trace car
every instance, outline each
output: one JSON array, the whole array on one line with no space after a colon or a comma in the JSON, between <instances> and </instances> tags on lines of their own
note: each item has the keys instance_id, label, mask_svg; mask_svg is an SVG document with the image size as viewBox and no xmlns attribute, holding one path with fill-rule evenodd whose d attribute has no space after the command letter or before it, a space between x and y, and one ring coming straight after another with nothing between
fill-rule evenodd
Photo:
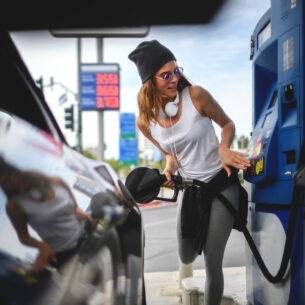
<instances>
[{"instance_id":1,"label":"car","mask_svg":"<svg viewBox=\"0 0 305 305\"><path fill-rule=\"evenodd\" d=\"M1 86L0 111L0 156L8 163L22 170L34 170L49 176L57 176L64 180L72 190L79 206L84 210L91 211L99 221L95 230L89 229L78 253L72 257L64 267L64 271L59 272L53 268L48 268L46 275L40 277L32 273L32 266L36 253L34 249L21 245L5 210L6 197L0 187L0 304L36 305L41 304L145 304L145 296L143 258L144 238L143 223L140 208L111 166L105 162L90 159L71 147L66 141L41 91L25 66L7 31L1 30L0 39L0 60L1 74L5 79Z\"/></svg>"},{"instance_id":2,"label":"car","mask_svg":"<svg viewBox=\"0 0 305 305\"><path fill-rule=\"evenodd\" d=\"M144 275L144 246L145 242L141 210L131 194L110 165L105 162L89 159L68 144L41 90L31 75L8 32L13 31L52 29L69 29L111 27L132 27L163 24L188 24L209 22L225 1L203 1L196 11L197 1L184 7L182 16L179 6L170 5L166 10L162 2L162 11L156 3L148 9L140 1L131 1L119 5L115 2L91 1L53 1L46 7L43 3L31 0L24 2L6 2L1 4L0 15L0 71L1 75L0 106L0 157L10 164L22 170L33 169L47 175L58 176L68 184L82 209L92 212L99 221L95 230L89 229L78 252L66 264L61 272L49 266L41 277L31 271L36 251L22 245L19 241L5 210L6 197L0 187L0 303L6 305L59 305L74 304L125 305L146 305Z\"/></svg>"}]
</instances>

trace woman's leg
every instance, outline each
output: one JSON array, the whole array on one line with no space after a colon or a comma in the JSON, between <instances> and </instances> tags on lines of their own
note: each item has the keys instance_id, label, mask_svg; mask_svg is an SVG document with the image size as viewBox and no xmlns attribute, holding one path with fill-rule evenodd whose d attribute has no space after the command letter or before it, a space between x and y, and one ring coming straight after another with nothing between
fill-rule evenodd
<instances>
[{"instance_id":1,"label":"woman's leg","mask_svg":"<svg viewBox=\"0 0 305 305\"><path fill-rule=\"evenodd\" d=\"M204 299L204 305L220 305L223 294L224 286L224 282L222 266L225 248L234 223L234 217L227 208L217 197L212 203L210 215L209 225L204 248L204 252L206 271L206 277ZM221 192L234 206L236 210L238 206L239 192L237 185L233 185Z\"/></svg>"},{"instance_id":2,"label":"woman's leg","mask_svg":"<svg viewBox=\"0 0 305 305\"><path fill-rule=\"evenodd\" d=\"M178 198L177 217L177 230L178 252L180 260L183 264L189 264L193 262L198 255L198 254L194 249L194 239L192 238L182 238L181 225L181 211L183 194L180 193Z\"/></svg>"}]
</instances>

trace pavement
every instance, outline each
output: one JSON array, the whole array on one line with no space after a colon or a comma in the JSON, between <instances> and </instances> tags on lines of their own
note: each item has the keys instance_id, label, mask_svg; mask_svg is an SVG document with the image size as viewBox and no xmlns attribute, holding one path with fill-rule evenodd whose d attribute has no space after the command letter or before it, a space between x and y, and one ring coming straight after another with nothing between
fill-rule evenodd
<instances>
[{"instance_id":1,"label":"pavement","mask_svg":"<svg viewBox=\"0 0 305 305\"><path fill-rule=\"evenodd\" d=\"M147 305L204 305L203 301L205 278L205 269L193 270L191 264L189 265L182 265L178 271L166 272L145 272L144 277L145 281L146 299ZM221 305L245 305L249 304L246 297L246 268L243 266L239 267L223 268L224 276L224 292ZM148 204L140 204L140 208L144 209L164 207L176 203L160 201L155 201Z\"/></svg>"},{"instance_id":2,"label":"pavement","mask_svg":"<svg viewBox=\"0 0 305 305\"><path fill-rule=\"evenodd\" d=\"M180 280L180 271L166 272L152 272L144 274L146 294L147 305L204 305L203 300L205 277L205 270L193 270L191 276L184 278ZM247 305L248 303L246 299L246 272L245 267L234 267L232 268L224 268L224 293L221 305Z\"/></svg>"}]
</instances>

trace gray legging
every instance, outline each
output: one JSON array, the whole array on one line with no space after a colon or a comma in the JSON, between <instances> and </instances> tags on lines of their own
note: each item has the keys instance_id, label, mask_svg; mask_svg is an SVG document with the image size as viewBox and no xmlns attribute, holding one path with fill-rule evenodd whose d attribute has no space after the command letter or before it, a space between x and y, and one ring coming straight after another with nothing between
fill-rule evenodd
<instances>
[{"instance_id":1,"label":"gray legging","mask_svg":"<svg viewBox=\"0 0 305 305\"><path fill-rule=\"evenodd\" d=\"M226 245L234 223L234 218L227 208L219 199L215 198L212 203L210 215L209 225L203 252L204 253L206 277L204 296L204 305L220 305L224 289L224 280L222 266L223 258ZM189 264L193 262L198 255L198 253L193 250L193 239L183 239L181 235L180 217L181 211L182 196L180 196L178 204L177 219L177 231L179 256L182 263ZM238 185L233 184L221 192L233 205L237 210L239 195Z\"/></svg>"}]
</instances>

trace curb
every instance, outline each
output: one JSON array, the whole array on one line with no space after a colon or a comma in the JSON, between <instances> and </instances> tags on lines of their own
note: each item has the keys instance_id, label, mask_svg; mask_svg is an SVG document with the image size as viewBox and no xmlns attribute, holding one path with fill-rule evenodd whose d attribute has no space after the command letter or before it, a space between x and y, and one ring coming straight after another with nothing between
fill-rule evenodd
<instances>
[{"instance_id":1,"label":"curb","mask_svg":"<svg viewBox=\"0 0 305 305\"><path fill-rule=\"evenodd\" d=\"M140 203L138 204L141 210L142 209L148 209L157 208L166 207L170 206L177 205L177 202L174 202L160 201L157 200L149 203Z\"/></svg>"}]
</instances>

